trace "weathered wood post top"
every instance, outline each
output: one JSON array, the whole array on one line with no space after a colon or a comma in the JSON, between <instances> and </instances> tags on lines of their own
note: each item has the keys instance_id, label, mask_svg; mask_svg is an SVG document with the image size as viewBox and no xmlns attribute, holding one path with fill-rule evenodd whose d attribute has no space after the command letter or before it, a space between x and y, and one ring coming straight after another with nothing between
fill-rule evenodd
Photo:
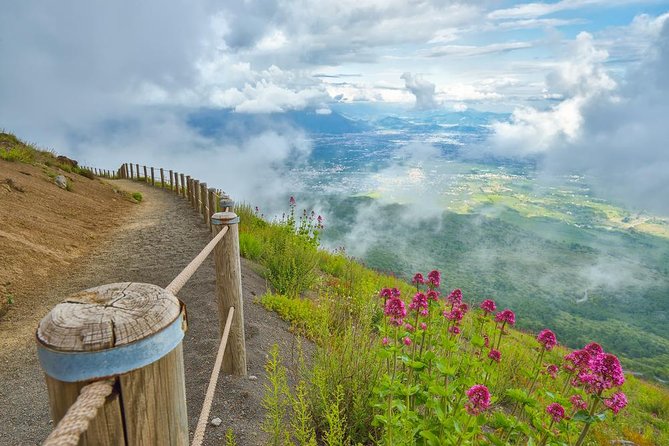
<instances>
[{"instance_id":1,"label":"weathered wood post top","mask_svg":"<svg viewBox=\"0 0 669 446\"><path fill-rule=\"evenodd\" d=\"M125 282L99 286L72 295L52 309L40 322L37 331L37 349L40 362L45 372L52 414L56 423L61 419L76 399L81 388L91 381L107 377L119 377L114 391L82 437L82 444L127 444L147 444L188 445L188 434L182 342L186 328L185 308L173 294L155 285Z\"/></svg>"}]
</instances>

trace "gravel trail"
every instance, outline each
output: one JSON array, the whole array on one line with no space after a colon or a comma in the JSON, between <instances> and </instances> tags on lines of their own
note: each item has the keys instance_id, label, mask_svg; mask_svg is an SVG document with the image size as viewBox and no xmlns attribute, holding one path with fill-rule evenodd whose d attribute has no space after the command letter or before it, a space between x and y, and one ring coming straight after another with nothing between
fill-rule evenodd
<instances>
[{"instance_id":1,"label":"gravel trail","mask_svg":"<svg viewBox=\"0 0 669 446\"><path fill-rule=\"evenodd\" d=\"M126 222L57 283L50 283L34 313L11 328L11 335L20 337L22 341L10 349L0 351L0 445L22 445L41 444L52 428L44 379L37 360L33 338L37 323L52 306L72 293L101 284L130 281L150 283L165 287L210 240L209 229L185 199L177 197L172 193L127 180L112 181L121 189L141 192L144 199L128 218ZM256 376L258 380L221 376L210 418L219 417L224 421L219 427L208 425L205 445L222 445L226 429L233 428L238 445L261 445L265 443L260 427L264 414L261 405L266 354L274 343L279 344L287 366L291 367L297 342L285 323L253 301L266 291L266 281L256 273L258 267L242 258L242 272L248 371L249 376ZM189 330L184 341L184 353L190 434L196 425L218 346L218 326L215 299L215 281L213 260L210 256L177 296L188 305Z\"/></svg>"}]
</instances>

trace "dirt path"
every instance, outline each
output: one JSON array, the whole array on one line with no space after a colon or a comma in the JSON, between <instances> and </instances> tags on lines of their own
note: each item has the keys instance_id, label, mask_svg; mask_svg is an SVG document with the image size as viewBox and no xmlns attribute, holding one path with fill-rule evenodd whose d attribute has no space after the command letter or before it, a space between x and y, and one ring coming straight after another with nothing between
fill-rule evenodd
<instances>
[{"instance_id":1,"label":"dirt path","mask_svg":"<svg viewBox=\"0 0 669 446\"><path fill-rule=\"evenodd\" d=\"M42 374L37 360L32 336L37 323L44 314L42 307L48 309L71 293L102 284L127 281L145 282L166 286L210 239L208 228L186 201L167 192L125 180L113 182L126 190L141 191L145 199L119 230L75 267L61 282L45 284L44 300L34 314L17 323L0 326L0 335L18 336L22 341L0 351L0 445L20 445L41 444L52 428L48 407L48 400ZM238 445L263 445L265 441L259 427L263 417L261 406L264 380L263 368L267 352L273 343L278 343L289 366L295 341L286 324L273 314L252 301L267 290L265 282L254 270L255 266L242 259L245 323L249 375L258 376L257 380L221 376L210 418L219 417L224 421L220 427L208 426L205 445L222 445L226 428L233 428ZM213 364L218 343L217 315L214 297L215 285L213 261L210 257L179 293L179 298L187 304L189 319L189 329L184 342L188 407L191 433L195 427Z\"/></svg>"}]
</instances>

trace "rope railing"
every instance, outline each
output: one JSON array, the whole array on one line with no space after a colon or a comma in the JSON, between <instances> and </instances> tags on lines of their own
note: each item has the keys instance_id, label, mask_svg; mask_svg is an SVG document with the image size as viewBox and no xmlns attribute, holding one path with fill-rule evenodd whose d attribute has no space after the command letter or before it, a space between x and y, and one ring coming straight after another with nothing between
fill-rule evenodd
<instances>
[{"instance_id":1,"label":"rope railing","mask_svg":"<svg viewBox=\"0 0 669 446\"><path fill-rule=\"evenodd\" d=\"M98 411L104 404L106 399L112 392L115 380L113 378L94 382L83 387L78 398L68 410L66 414L47 438L42 446L75 446L79 443L80 437L87 429L91 420L95 417Z\"/></svg>"},{"instance_id":2,"label":"rope railing","mask_svg":"<svg viewBox=\"0 0 669 446\"><path fill-rule=\"evenodd\" d=\"M165 289L173 294L177 294L185 284L188 281L203 262L214 249L218 243L228 231L228 227L227 226L222 229L189 264L179 273Z\"/></svg>"},{"instance_id":3,"label":"rope railing","mask_svg":"<svg viewBox=\"0 0 669 446\"><path fill-rule=\"evenodd\" d=\"M215 363L206 392L204 401L192 442L190 446L201 446L203 441L209 415L213 401L215 391L220 373L221 368L234 313L234 307L231 307L228 314L222 338L219 347Z\"/></svg>"},{"instance_id":4,"label":"rope railing","mask_svg":"<svg viewBox=\"0 0 669 446\"><path fill-rule=\"evenodd\" d=\"M44 446L73 446L79 443L82 435L96 420L96 414L116 388L120 398L110 399L123 401L123 408L119 409L122 431L128 445L137 442L166 444L158 440L160 433L153 433L150 440L143 436L141 441L131 439L137 429L125 425L134 421L126 419L133 410L127 405L146 398L126 397L126 393L148 391L132 384L126 389L122 381L143 367L149 367L160 362L177 362L171 365L181 374L180 382L185 382L183 376L183 356L167 360L175 349L171 345L176 343L181 352L181 340L186 329L185 305L178 303L183 309L177 311L179 317L168 325L133 343L132 347L123 345L117 349L128 348L119 358L130 361L135 360L133 349L141 349L147 344L146 351L141 351L138 357L150 356L150 359L116 373L110 373L105 368L110 361L106 356L113 352L117 347L103 349L98 352L81 352L93 357L104 357L105 361L99 362L104 370L93 371L84 379L70 379L59 375L58 366L50 362L49 347L45 341L50 336L40 336L43 321L48 320L58 307L43 319L38 330L38 351L42 365L48 377L47 382L54 419L61 418L56 427L45 441ZM240 375L246 375L246 359L244 336L239 249L238 217L230 210L235 203L219 189L206 189L206 184L188 177L188 183L183 181L184 175L169 170L170 189L177 186L178 178L182 178L182 190L195 209L200 212L214 233L213 238L164 289L146 284L136 284L140 288L152 287L150 292L164 293L168 296L176 296L211 253L215 252L219 319L221 338L216 358L191 446L201 446L221 369L225 372ZM184 444L188 439L187 421L185 417L185 398L174 398L183 394L176 389L176 395L163 396L164 384L155 384L156 398L165 397L165 404L155 404L154 410L173 412L187 425L175 428L164 426L172 432L164 437L174 444ZM59 380L63 382L62 394L68 382L93 381L81 388L74 402L66 410L58 400L58 391L53 391L52 386L58 389L60 385ZM83 293L108 293L110 288L117 287L121 293L112 297L104 296L92 300L103 305L106 298L115 305L121 300L134 298L128 290L128 284L112 284L87 290ZM140 165L124 164L110 178L139 179ZM159 168L161 182L157 185L154 177L156 169L142 166L145 174L143 179L155 187L165 188L164 169ZM144 304L137 314L124 302L119 306L140 320L140 311L152 311ZM106 431L111 436L113 429L107 427L93 430L94 435L103 435L98 431ZM103 438L96 438L85 444L105 442ZM218 207L225 212L211 215ZM165 348L165 352L158 354L155 349ZM76 299L68 299L63 303L76 302ZM164 371L167 366L163 364L158 370ZM152 176L150 183L147 175L150 170ZM154 415L165 420L165 415ZM96 323L104 317L95 317ZM160 429L155 424L150 429ZM165 407L176 403L177 407ZM155 304L163 304L162 299ZM97 380L95 376L105 376ZM135 325L143 326L141 321Z\"/></svg>"}]
</instances>

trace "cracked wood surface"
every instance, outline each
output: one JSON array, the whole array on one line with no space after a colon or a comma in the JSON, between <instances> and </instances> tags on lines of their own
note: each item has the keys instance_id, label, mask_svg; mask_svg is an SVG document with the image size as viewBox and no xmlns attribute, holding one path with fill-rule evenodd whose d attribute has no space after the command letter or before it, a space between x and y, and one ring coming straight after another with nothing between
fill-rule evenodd
<instances>
[{"instance_id":1,"label":"cracked wood surface","mask_svg":"<svg viewBox=\"0 0 669 446\"><path fill-rule=\"evenodd\" d=\"M95 351L125 345L152 335L167 326L177 318L180 312L180 303L174 295L155 285L140 283L125 282L99 286L76 293L54 307L39 323L37 334L39 340L49 348L65 351Z\"/></svg>"}]
</instances>

